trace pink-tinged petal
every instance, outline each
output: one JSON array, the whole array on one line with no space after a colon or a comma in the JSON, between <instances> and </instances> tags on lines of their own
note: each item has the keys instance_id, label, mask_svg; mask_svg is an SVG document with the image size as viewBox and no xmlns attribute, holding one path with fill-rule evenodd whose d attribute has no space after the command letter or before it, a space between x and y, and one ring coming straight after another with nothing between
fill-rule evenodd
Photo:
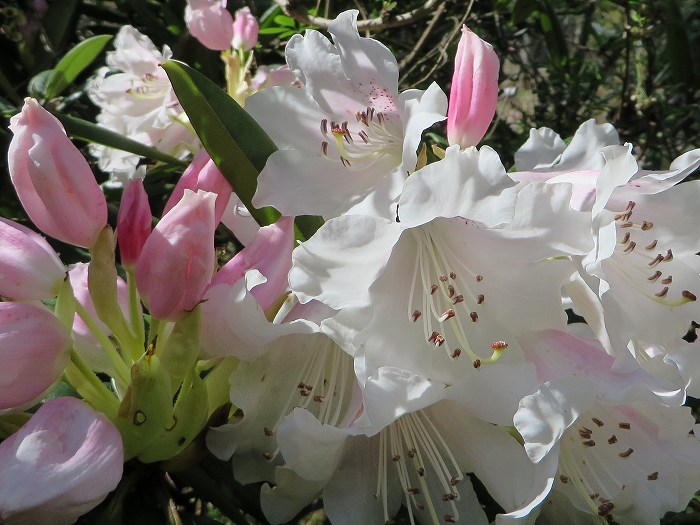
<instances>
[{"instance_id":1,"label":"pink-tinged petal","mask_svg":"<svg viewBox=\"0 0 700 525\"><path fill-rule=\"evenodd\" d=\"M262 309L266 310L275 303L288 287L288 274L292 265L291 253L294 247L294 217L282 217L274 224L261 228L254 240L238 253L216 273L209 286L224 284L232 285L244 276L247 270L256 269L266 278L266 282L253 288L251 292Z\"/></svg>"},{"instance_id":2,"label":"pink-tinged petal","mask_svg":"<svg viewBox=\"0 0 700 525\"><path fill-rule=\"evenodd\" d=\"M201 149L195 156L178 181L164 208L163 216L178 203L182 197L185 189L195 191L202 190L216 194L215 221L218 226L232 193L231 186L221 173L205 149Z\"/></svg>"},{"instance_id":3,"label":"pink-tinged petal","mask_svg":"<svg viewBox=\"0 0 700 525\"><path fill-rule=\"evenodd\" d=\"M37 400L59 379L67 364L72 343L70 335L61 322L47 309L22 303L2 302L0 306L0 410L24 406Z\"/></svg>"},{"instance_id":4,"label":"pink-tinged petal","mask_svg":"<svg viewBox=\"0 0 700 525\"><path fill-rule=\"evenodd\" d=\"M491 227L512 221L516 199L516 194L513 181L509 179L495 151L488 147L477 149L460 150L457 146L446 149L445 159L431 164L413 174L406 182L400 199L398 212L401 224L407 227L415 227L429 222L437 217L464 217Z\"/></svg>"},{"instance_id":5,"label":"pink-tinged petal","mask_svg":"<svg viewBox=\"0 0 700 525\"><path fill-rule=\"evenodd\" d=\"M571 376L543 384L536 393L523 398L513 420L516 428L525 441L525 450L532 461L536 463L542 460L557 444L564 434L577 420L580 416L590 410L596 401L597 393L596 385L587 379Z\"/></svg>"},{"instance_id":6,"label":"pink-tinged petal","mask_svg":"<svg viewBox=\"0 0 700 525\"><path fill-rule=\"evenodd\" d=\"M256 220L251 216L249 211L234 192L232 193L223 215L221 221L235 236L244 247L253 241L260 227Z\"/></svg>"},{"instance_id":7,"label":"pink-tinged petal","mask_svg":"<svg viewBox=\"0 0 700 525\"><path fill-rule=\"evenodd\" d=\"M619 136L613 126L609 124L597 124L591 119L582 124L577 130L568 146L564 142L554 131L548 128L532 129L528 140L515 154L515 163L517 170L543 172L593 170L602 168L604 161L599 152L605 147L619 144Z\"/></svg>"},{"instance_id":8,"label":"pink-tinged petal","mask_svg":"<svg viewBox=\"0 0 700 525\"><path fill-rule=\"evenodd\" d=\"M28 228L8 219L0 218L0 250L2 254L0 261L0 295L17 300L43 300L56 296L65 277L65 269L57 254L44 238Z\"/></svg>"},{"instance_id":9,"label":"pink-tinged petal","mask_svg":"<svg viewBox=\"0 0 700 525\"><path fill-rule=\"evenodd\" d=\"M498 95L498 78L500 66L499 60L491 45L481 39L464 25L458 46L449 99L449 107L447 119L447 136L450 145L457 144L464 148L478 144L485 134L495 114Z\"/></svg>"},{"instance_id":10,"label":"pink-tinged petal","mask_svg":"<svg viewBox=\"0 0 700 525\"><path fill-rule=\"evenodd\" d=\"M205 300L201 307L203 311L201 342L202 350L207 356L214 357L236 356L240 359L248 361L258 358L266 352L266 345L282 336L295 333L310 333L317 330L316 325L303 319L299 319L289 323L274 324L269 321L251 291L265 282L265 278L257 270L253 269L247 272L244 279L239 279L234 285L220 284L209 288L204 295Z\"/></svg>"},{"instance_id":11,"label":"pink-tinged petal","mask_svg":"<svg viewBox=\"0 0 700 525\"><path fill-rule=\"evenodd\" d=\"M41 107L36 100L27 98L21 113L12 117L10 127L14 134L8 153L8 162L11 179L25 210L34 223L46 234L62 241L79 246L90 247L107 221L107 207L105 198L86 160L68 138L62 125L56 118Z\"/></svg>"},{"instance_id":12,"label":"pink-tinged petal","mask_svg":"<svg viewBox=\"0 0 700 525\"><path fill-rule=\"evenodd\" d=\"M147 194L144 188L142 179L134 178L127 185L122 196L119 209L117 223L117 235L122 265L134 266L143 247L152 230L152 216Z\"/></svg>"},{"instance_id":13,"label":"pink-tinged petal","mask_svg":"<svg viewBox=\"0 0 700 525\"><path fill-rule=\"evenodd\" d=\"M611 401L623 401L627 399L661 401L667 404L681 404L684 400L683 385L677 376L670 380L650 374L638 366L628 370L619 370L615 368L615 358L607 353L597 341L574 336L563 331L548 330L539 332L530 332L519 337L518 339L526 359L535 365L538 379L541 383L571 376L586 379L597 385L599 399Z\"/></svg>"},{"instance_id":14,"label":"pink-tinged petal","mask_svg":"<svg viewBox=\"0 0 700 525\"><path fill-rule=\"evenodd\" d=\"M186 189L182 198L163 218L154 229L144 245L136 265L136 284L144 302L153 316L160 319L175 320L186 310L191 310L201 298L206 285L210 282L215 267L214 234L216 226L214 215L216 195L200 190L196 193Z\"/></svg>"},{"instance_id":15,"label":"pink-tinged petal","mask_svg":"<svg viewBox=\"0 0 700 525\"><path fill-rule=\"evenodd\" d=\"M231 48L231 41L234 35L234 22L230 13L226 8L227 0L188 0L185 12L185 22L190 33L204 46L213 50L225 50Z\"/></svg>"},{"instance_id":16,"label":"pink-tinged petal","mask_svg":"<svg viewBox=\"0 0 700 525\"><path fill-rule=\"evenodd\" d=\"M253 49L257 43L259 27L258 21L251 13L249 7L245 7L236 11L233 23L233 35L231 45L234 49L241 49L247 51Z\"/></svg>"},{"instance_id":17,"label":"pink-tinged petal","mask_svg":"<svg viewBox=\"0 0 700 525\"><path fill-rule=\"evenodd\" d=\"M25 426L0 444L0 521L8 525L69 525L104 500L108 493L116 488L123 471L123 449L121 437L115 426L101 414L96 412L81 400L69 397L60 397L48 401L42 405Z\"/></svg>"}]
</instances>

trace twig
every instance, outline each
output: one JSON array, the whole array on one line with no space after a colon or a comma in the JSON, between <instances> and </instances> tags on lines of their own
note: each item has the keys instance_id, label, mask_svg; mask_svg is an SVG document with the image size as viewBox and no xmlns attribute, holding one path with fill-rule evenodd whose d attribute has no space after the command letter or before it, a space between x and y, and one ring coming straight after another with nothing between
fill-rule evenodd
<instances>
[{"instance_id":1,"label":"twig","mask_svg":"<svg viewBox=\"0 0 700 525\"><path fill-rule=\"evenodd\" d=\"M381 17L369 19L358 20L357 25L358 31L364 31L369 30L378 31L384 29L407 25L432 14L436 6L444 2L444 0L427 0L422 6L401 14L386 19ZM308 13L307 9L299 4L299 0L274 0L282 9L287 15L301 23L317 26L322 29L327 29L332 20L328 18L311 15Z\"/></svg>"},{"instance_id":2,"label":"twig","mask_svg":"<svg viewBox=\"0 0 700 525\"><path fill-rule=\"evenodd\" d=\"M399 65L399 69L401 70L414 59L418 52L425 42L430 33L431 33L440 17L446 8L446 4L441 3L435 11L434 15L428 24L426 28L416 43L408 54L404 56Z\"/></svg>"}]
</instances>

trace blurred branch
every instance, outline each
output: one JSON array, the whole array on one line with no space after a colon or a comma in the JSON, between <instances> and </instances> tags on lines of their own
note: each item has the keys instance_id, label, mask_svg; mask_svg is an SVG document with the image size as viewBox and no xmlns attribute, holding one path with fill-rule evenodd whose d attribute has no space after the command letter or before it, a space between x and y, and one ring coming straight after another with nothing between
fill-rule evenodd
<instances>
[{"instance_id":1,"label":"blurred branch","mask_svg":"<svg viewBox=\"0 0 700 525\"><path fill-rule=\"evenodd\" d=\"M442 4L445 0L427 0L422 6L398 15L391 15L369 19L358 20L357 25L358 31L372 30L375 31L407 25L430 15L438 5ZM301 23L316 26L322 29L327 29L332 20L328 18L315 16L309 14L307 9L299 4L299 0L274 0L282 9L287 15Z\"/></svg>"}]
</instances>

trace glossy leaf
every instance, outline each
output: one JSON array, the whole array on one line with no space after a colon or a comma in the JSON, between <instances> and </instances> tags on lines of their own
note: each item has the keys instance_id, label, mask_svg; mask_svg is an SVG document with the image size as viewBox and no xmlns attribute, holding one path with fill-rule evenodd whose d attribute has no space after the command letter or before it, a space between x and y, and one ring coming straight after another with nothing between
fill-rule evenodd
<instances>
[{"instance_id":1,"label":"glossy leaf","mask_svg":"<svg viewBox=\"0 0 700 525\"><path fill-rule=\"evenodd\" d=\"M80 73L86 69L99 55L112 37L109 35L96 35L79 43L68 52L58 63L52 71L51 75L48 80L45 91L45 98L53 98L61 94L69 85L73 83Z\"/></svg>"},{"instance_id":2,"label":"glossy leaf","mask_svg":"<svg viewBox=\"0 0 700 525\"><path fill-rule=\"evenodd\" d=\"M258 223L262 226L274 223L279 216L279 212L270 207L255 210L251 203L257 184L257 177L271 154L277 150L276 145L251 116L217 85L202 74L183 63L170 60L162 65L168 75L179 100L189 118L191 123L211 157Z\"/></svg>"}]
</instances>

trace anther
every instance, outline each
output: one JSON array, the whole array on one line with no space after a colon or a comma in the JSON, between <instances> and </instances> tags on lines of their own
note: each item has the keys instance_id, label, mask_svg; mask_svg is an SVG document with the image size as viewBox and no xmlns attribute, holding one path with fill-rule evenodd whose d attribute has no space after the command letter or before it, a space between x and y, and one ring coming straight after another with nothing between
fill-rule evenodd
<instances>
[{"instance_id":1,"label":"anther","mask_svg":"<svg viewBox=\"0 0 700 525\"><path fill-rule=\"evenodd\" d=\"M483 280L483 276L481 275L476 275L476 277L475 277L477 282L481 282Z\"/></svg>"},{"instance_id":2,"label":"anther","mask_svg":"<svg viewBox=\"0 0 700 525\"><path fill-rule=\"evenodd\" d=\"M564 475L560 475L560 481L565 484L568 483L569 479L568 477Z\"/></svg>"},{"instance_id":3,"label":"anther","mask_svg":"<svg viewBox=\"0 0 700 525\"><path fill-rule=\"evenodd\" d=\"M323 402L324 398L325 397L320 395L316 395L313 397L313 401L316 402Z\"/></svg>"},{"instance_id":4,"label":"anther","mask_svg":"<svg viewBox=\"0 0 700 525\"><path fill-rule=\"evenodd\" d=\"M491 348L494 350L504 350L508 348L508 343L504 341L496 341L491 344Z\"/></svg>"},{"instance_id":5,"label":"anther","mask_svg":"<svg viewBox=\"0 0 700 525\"><path fill-rule=\"evenodd\" d=\"M444 517L445 522L450 523L456 523L456 520L454 516L449 514L445 514Z\"/></svg>"},{"instance_id":6,"label":"anther","mask_svg":"<svg viewBox=\"0 0 700 525\"><path fill-rule=\"evenodd\" d=\"M585 427L583 427L578 430L580 437L584 438L585 439L590 439L592 435L592 430Z\"/></svg>"},{"instance_id":7,"label":"anther","mask_svg":"<svg viewBox=\"0 0 700 525\"><path fill-rule=\"evenodd\" d=\"M462 478L459 476L454 476L450 478L450 484L451 486L455 486L460 482Z\"/></svg>"},{"instance_id":8,"label":"anther","mask_svg":"<svg viewBox=\"0 0 700 525\"><path fill-rule=\"evenodd\" d=\"M659 279L658 278L662 276L662 272L657 270L654 274L648 277L647 276L647 280L651 282L654 282Z\"/></svg>"},{"instance_id":9,"label":"anther","mask_svg":"<svg viewBox=\"0 0 700 525\"><path fill-rule=\"evenodd\" d=\"M413 448L408 451L408 457L412 459L414 458L417 452L415 448Z\"/></svg>"},{"instance_id":10,"label":"anther","mask_svg":"<svg viewBox=\"0 0 700 525\"><path fill-rule=\"evenodd\" d=\"M322 151L325 156L328 156L328 142L324 141L323 143L322 141Z\"/></svg>"},{"instance_id":11,"label":"anther","mask_svg":"<svg viewBox=\"0 0 700 525\"><path fill-rule=\"evenodd\" d=\"M456 278L456 274L453 270L449 275L452 280L455 280Z\"/></svg>"},{"instance_id":12,"label":"anther","mask_svg":"<svg viewBox=\"0 0 700 525\"><path fill-rule=\"evenodd\" d=\"M595 441L593 440L586 440L588 441L583 441L582 444L586 446L591 447L595 446Z\"/></svg>"},{"instance_id":13,"label":"anther","mask_svg":"<svg viewBox=\"0 0 700 525\"><path fill-rule=\"evenodd\" d=\"M445 339L442 335L437 332L433 332L428 340L429 343L432 343L437 347L444 345Z\"/></svg>"},{"instance_id":14,"label":"anther","mask_svg":"<svg viewBox=\"0 0 700 525\"><path fill-rule=\"evenodd\" d=\"M662 290L654 294L657 297L665 297L667 294L669 290L669 287L664 287Z\"/></svg>"},{"instance_id":15,"label":"anther","mask_svg":"<svg viewBox=\"0 0 700 525\"><path fill-rule=\"evenodd\" d=\"M411 317L413 322L416 322L418 318L420 318L422 314L419 310L415 310L412 315L412 317Z\"/></svg>"},{"instance_id":16,"label":"anther","mask_svg":"<svg viewBox=\"0 0 700 525\"><path fill-rule=\"evenodd\" d=\"M421 477L423 477L425 474L425 469L423 467L419 467L417 470L417 474Z\"/></svg>"},{"instance_id":17,"label":"anther","mask_svg":"<svg viewBox=\"0 0 700 525\"><path fill-rule=\"evenodd\" d=\"M436 284L432 284L431 287L431 295L432 295L437 291L438 287Z\"/></svg>"},{"instance_id":18,"label":"anther","mask_svg":"<svg viewBox=\"0 0 700 525\"><path fill-rule=\"evenodd\" d=\"M322 133L324 136L327 135L327 128L328 120L326 119L322 119L321 122L321 129Z\"/></svg>"},{"instance_id":19,"label":"anther","mask_svg":"<svg viewBox=\"0 0 700 525\"><path fill-rule=\"evenodd\" d=\"M477 297L477 299L476 303L480 305L483 304L485 297L483 294L479 294Z\"/></svg>"},{"instance_id":20,"label":"anther","mask_svg":"<svg viewBox=\"0 0 700 525\"><path fill-rule=\"evenodd\" d=\"M629 429L631 428L631 424L628 422L619 422L618 426L622 429Z\"/></svg>"},{"instance_id":21,"label":"anther","mask_svg":"<svg viewBox=\"0 0 700 525\"><path fill-rule=\"evenodd\" d=\"M481 363L480 359L475 359L473 362L473 367L476 369L480 368L481 364Z\"/></svg>"},{"instance_id":22,"label":"anther","mask_svg":"<svg viewBox=\"0 0 700 525\"><path fill-rule=\"evenodd\" d=\"M607 501L603 503L598 507L598 515L602 517L608 516L614 508L614 504L609 501Z\"/></svg>"},{"instance_id":23,"label":"anther","mask_svg":"<svg viewBox=\"0 0 700 525\"><path fill-rule=\"evenodd\" d=\"M415 495L421 494L421 489L416 487L410 487L405 490L409 493Z\"/></svg>"},{"instance_id":24,"label":"anther","mask_svg":"<svg viewBox=\"0 0 700 525\"><path fill-rule=\"evenodd\" d=\"M673 254L671 249L668 249L665 257L663 257L663 261L666 262L673 260Z\"/></svg>"},{"instance_id":25,"label":"anther","mask_svg":"<svg viewBox=\"0 0 700 525\"><path fill-rule=\"evenodd\" d=\"M457 494L450 492L452 493L446 493L441 496L442 501L449 501L454 500L457 498Z\"/></svg>"},{"instance_id":26,"label":"anther","mask_svg":"<svg viewBox=\"0 0 700 525\"><path fill-rule=\"evenodd\" d=\"M619 225L620 228L629 228L633 226L634 224L631 222L629 221Z\"/></svg>"},{"instance_id":27,"label":"anther","mask_svg":"<svg viewBox=\"0 0 700 525\"><path fill-rule=\"evenodd\" d=\"M477 312L470 312L470 317L473 323L478 321L478 316Z\"/></svg>"},{"instance_id":28,"label":"anther","mask_svg":"<svg viewBox=\"0 0 700 525\"><path fill-rule=\"evenodd\" d=\"M694 294L687 290L683 290L682 292L682 296L687 299L691 301L696 301L697 299L695 295Z\"/></svg>"},{"instance_id":29,"label":"anther","mask_svg":"<svg viewBox=\"0 0 700 525\"><path fill-rule=\"evenodd\" d=\"M604 426L604 422L597 418L593 417L592 416L592 421L599 427L600 427Z\"/></svg>"},{"instance_id":30,"label":"anther","mask_svg":"<svg viewBox=\"0 0 700 525\"><path fill-rule=\"evenodd\" d=\"M268 460L272 460L274 456L272 452L266 452L262 454L264 458Z\"/></svg>"},{"instance_id":31,"label":"anther","mask_svg":"<svg viewBox=\"0 0 700 525\"><path fill-rule=\"evenodd\" d=\"M455 312L453 309L449 309L445 311L444 311L440 317L438 319L439 322L443 322L455 316Z\"/></svg>"},{"instance_id":32,"label":"anther","mask_svg":"<svg viewBox=\"0 0 700 525\"><path fill-rule=\"evenodd\" d=\"M402 457L398 454L397 454L392 457L392 461L396 461L395 462L400 460L401 458Z\"/></svg>"},{"instance_id":33,"label":"anther","mask_svg":"<svg viewBox=\"0 0 700 525\"><path fill-rule=\"evenodd\" d=\"M657 255L652 261L648 263L648 266L653 268L654 267L664 260L664 256L660 254L657 254Z\"/></svg>"},{"instance_id":34,"label":"anther","mask_svg":"<svg viewBox=\"0 0 700 525\"><path fill-rule=\"evenodd\" d=\"M659 475L658 471L655 471L647 476L647 480L657 480Z\"/></svg>"},{"instance_id":35,"label":"anther","mask_svg":"<svg viewBox=\"0 0 700 525\"><path fill-rule=\"evenodd\" d=\"M641 225L641 229L642 231L646 231L652 229L654 225L653 224L652 222L646 221L642 221Z\"/></svg>"},{"instance_id":36,"label":"anther","mask_svg":"<svg viewBox=\"0 0 700 525\"><path fill-rule=\"evenodd\" d=\"M452 285L448 285L448 294L449 298L452 298L454 296L455 292L454 286Z\"/></svg>"},{"instance_id":37,"label":"anther","mask_svg":"<svg viewBox=\"0 0 700 525\"><path fill-rule=\"evenodd\" d=\"M658 242L659 241L655 239L655 240L644 248L647 250L652 250L656 248Z\"/></svg>"},{"instance_id":38,"label":"anther","mask_svg":"<svg viewBox=\"0 0 700 525\"><path fill-rule=\"evenodd\" d=\"M665 278L661 281L663 285L664 284L671 284L672 282L672 276L670 275L666 278Z\"/></svg>"},{"instance_id":39,"label":"anther","mask_svg":"<svg viewBox=\"0 0 700 525\"><path fill-rule=\"evenodd\" d=\"M633 452L634 451L632 448L628 448L627 450L618 454L620 457L625 458L629 457Z\"/></svg>"},{"instance_id":40,"label":"anther","mask_svg":"<svg viewBox=\"0 0 700 525\"><path fill-rule=\"evenodd\" d=\"M450 354L450 357L454 359L460 356L461 354L461 349L457 348Z\"/></svg>"},{"instance_id":41,"label":"anther","mask_svg":"<svg viewBox=\"0 0 700 525\"><path fill-rule=\"evenodd\" d=\"M596 492L596 493L589 494L589 498L593 500L594 500L599 497L599 493Z\"/></svg>"},{"instance_id":42,"label":"anther","mask_svg":"<svg viewBox=\"0 0 700 525\"><path fill-rule=\"evenodd\" d=\"M342 164L346 167L350 167L351 165L350 161L344 157L342 155L340 158Z\"/></svg>"},{"instance_id":43,"label":"anther","mask_svg":"<svg viewBox=\"0 0 700 525\"><path fill-rule=\"evenodd\" d=\"M625 244L630 240L631 234L630 232L625 232L625 233L622 240L621 239L620 244Z\"/></svg>"},{"instance_id":44,"label":"anther","mask_svg":"<svg viewBox=\"0 0 700 525\"><path fill-rule=\"evenodd\" d=\"M636 246L636 242L635 241L631 241L628 245L623 251L625 253L629 253L633 251Z\"/></svg>"},{"instance_id":45,"label":"anther","mask_svg":"<svg viewBox=\"0 0 700 525\"><path fill-rule=\"evenodd\" d=\"M265 436L269 436L267 437L273 436L273 432L270 428L266 427L264 427L264 432Z\"/></svg>"},{"instance_id":46,"label":"anther","mask_svg":"<svg viewBox=\"0 0 700 525\"><path fill-rule=\"evenodd\" d=\"M463 294L462 296L461 294L456 296L453 299L453 304L457 304L463 302L464 300Z\"/></svg>"},{"instance_id":47,"label":"anther","mask_svg":"<svg viewBox=\"0 0 700 525\"><path fill-rule=\"evenodd\" d=\"M446 275L441 275L440 277L439 275L439 280L442 282L447 282L448 278Z\"/></svg>"},{"instance_id":48,"label":"anther","mask_svg":"<svg viewBox=\"0 0 700 525\"><path fill-rule=\"evenodd\" d=\"M608 443L612 445L613 444L614 444L618 441L617 437L613 434L608 440Z\"/></svg>"}]
</instances>

